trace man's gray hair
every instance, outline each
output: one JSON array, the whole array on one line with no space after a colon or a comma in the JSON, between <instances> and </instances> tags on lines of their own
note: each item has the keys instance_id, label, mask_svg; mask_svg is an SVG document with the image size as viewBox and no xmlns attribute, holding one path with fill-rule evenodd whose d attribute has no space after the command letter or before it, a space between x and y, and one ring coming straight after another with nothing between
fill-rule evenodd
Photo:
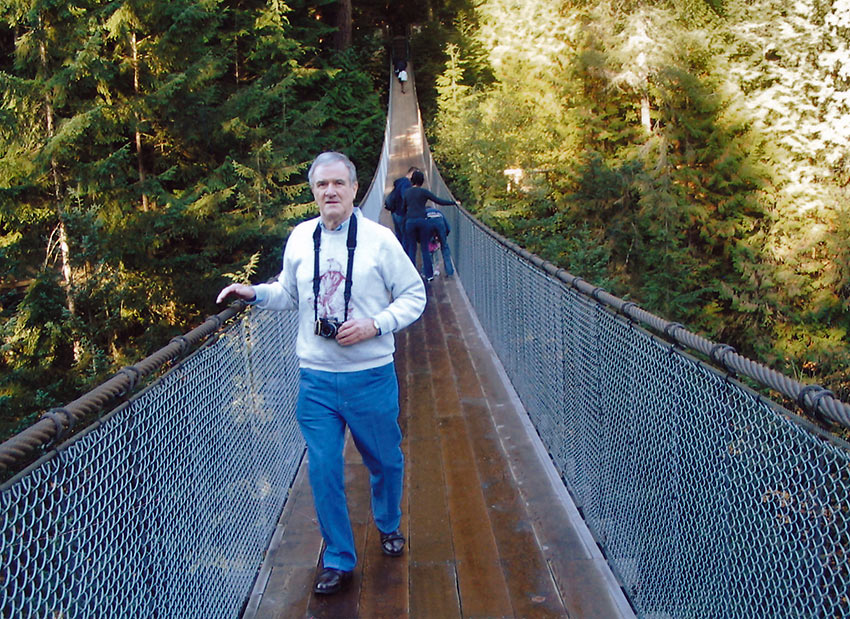
<instances>
[{"instance_id":1,"label":"man's gray hair","mask_svg":"<svg viewBox=\"0 0 850 619\"><path fill-rule=\"evenodd\" d=\"M308 172L308 182L312 188L314 181L314 171L318 166L332 164L337 162L341 162L348 168L351 185L353 185L357 182L356 168L349 158L344 154L333 151L328 151L322 153L315 158Z\"/></svg>"}]
</instances>

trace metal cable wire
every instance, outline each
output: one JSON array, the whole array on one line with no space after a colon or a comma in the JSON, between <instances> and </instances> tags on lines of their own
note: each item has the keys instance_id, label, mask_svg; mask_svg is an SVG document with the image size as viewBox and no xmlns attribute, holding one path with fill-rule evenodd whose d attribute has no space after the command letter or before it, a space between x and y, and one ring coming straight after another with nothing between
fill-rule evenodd
<instances>
[{"instance_id":1,"label":"metal cable wire","mask_svg":"<svg viewBox=\"0 0 850 619\"><path fill-rule=\"evenodd\" d=\"M189 347L197 345L214 333L227 321L245 308L244 302L236 302L218 315L210 317L203 323L183 336L172 339L169 344L133 366L123 368L111 378L79 398L59 409L51 409L34 424L0 444L0 472L16 471L22 463L48 450L64 438L76 423L106 409L132 392L140 381L184 356Z\"/></svg>"},{"instance_id":2,"label":"metal cable wire","mask_svg":"<svg viewBox=\"0 0 850 619\"><path fill-rule=\"evenodd\" d=\"M731 372L748 377L796 402L800 407L815 416L845 427L850 427L850 405L839 400L829 391L818 385L805 385L735 352L734 348L725 344L718 344L688 331L682 325L659 318L631 302L627 302L569 273L523 249L511 241L486 228L461 208L464 219L472 223L476 229L523 260L571 287L592 298L599 303L636 322L641 323L692 351L699 352Z\"/></svg>"},{"instance_id":3,"label":"metal cable wire","mask_svg":"<svg viewBox=\"0 0 850 619\"><path fill-rule=\"evenodd\" d=\"M238 615L250 591L305 449L294 415L298 366L294 353L295 317L292 313L249 312L141 392L2 486L0 493L2 580L0 603L4 617L165 617L230 618ZM140 377L151 371L152 361L136 365ZM109 397L120 389L101 389Z\"/></svg>"},{"instance_id":4,"label":"metal cable wire","mask_svg":"<svg viewBox=\"0 0 850 619\"><path fill-rule=\"evenodd\" d=\"M849 617L850 485L850 447L741 384L735 376L749 376L836 422L847 423L849 408L817 386L812 390L735 353L730 347L710 342L566 273L486 229L463 210L446 208L453 232L449 239L459 277L480 321L561 476L639 616L678 618L729 617ZM696 351L717 364L716 368L686 351Z\"/></svg>"}]
</instances>

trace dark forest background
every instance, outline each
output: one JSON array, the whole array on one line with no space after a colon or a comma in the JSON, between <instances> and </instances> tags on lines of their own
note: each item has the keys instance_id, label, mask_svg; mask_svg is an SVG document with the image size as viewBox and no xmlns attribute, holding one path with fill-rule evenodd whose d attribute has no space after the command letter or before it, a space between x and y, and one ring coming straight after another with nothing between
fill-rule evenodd
<instances>
[{"instance_id":1,"label":"dark forest background","mask_svg":"<svg viewBox=\"0 0 850 619\"><path fill-rule=\"evenodd\" d=\"M850 76L850 10L842 2L761 0L577 1L434 0L427 2L192 0L152 1L1 0L0 19L0 431L5 437L166 344L216 312L215 292L229 280L261 280L276 274L284 241L293 224L314 212L304 174L315 153L331 148L347 152L359 168L361 189L367 188L382 145L391 37L409 31L419 98L439 165L462 201L489 225L545 258L610 291L804 382L817 382L850 400L850 257L848 80Z\"/></svg>"}]
</instances>

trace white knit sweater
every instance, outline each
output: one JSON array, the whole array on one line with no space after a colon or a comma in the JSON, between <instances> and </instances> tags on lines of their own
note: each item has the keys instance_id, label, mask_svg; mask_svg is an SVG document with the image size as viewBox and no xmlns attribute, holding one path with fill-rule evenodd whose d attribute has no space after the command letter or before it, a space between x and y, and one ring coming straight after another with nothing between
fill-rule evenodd
<instances>
[{"instance_id":1,"label":"white knit sweater","mask_svg":"<svg viewBox=\"0 0 850 619\"><path fill-rule=\"evenodd\" d=\"M352 278L352 288L348 319L375 318L383 335L349 346L341 346L334 340L315 335L313 282L314 264L313 234L319 220L318 216L294 227L287 242L283 258L283 268L276 282L254 286L256 307L274 310L298 310L299 315L296 351L301 367L334 372L358 371L384 365L392 361L395 348L393 333L413 323L425 311L426 295L422 280L391 230L366 218L355 208L358 226ZM320 254L320 280L318 316L343 320L345 278L348 255L346 244L349 220L334 232L322 228Z\"/></svg>"}]
</instances>

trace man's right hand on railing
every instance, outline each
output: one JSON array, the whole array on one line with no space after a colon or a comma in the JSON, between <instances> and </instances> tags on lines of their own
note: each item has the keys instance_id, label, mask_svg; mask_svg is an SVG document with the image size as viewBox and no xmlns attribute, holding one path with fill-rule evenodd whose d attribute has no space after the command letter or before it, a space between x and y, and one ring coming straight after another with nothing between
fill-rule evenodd
<instances>
[{"instance_id":1,"label":"man's right hand on railing","mask_svg":"<svg viewBox=\"0 0 850 619\"><path fill-rule=\"evenodd\" d=\"M233 295L249 303L255 301L256 296L252 286L238 283L236 284L231 284L222 289L217 298L215 303L222 303L228 296Z\"/></svg>"}]
</instances>

